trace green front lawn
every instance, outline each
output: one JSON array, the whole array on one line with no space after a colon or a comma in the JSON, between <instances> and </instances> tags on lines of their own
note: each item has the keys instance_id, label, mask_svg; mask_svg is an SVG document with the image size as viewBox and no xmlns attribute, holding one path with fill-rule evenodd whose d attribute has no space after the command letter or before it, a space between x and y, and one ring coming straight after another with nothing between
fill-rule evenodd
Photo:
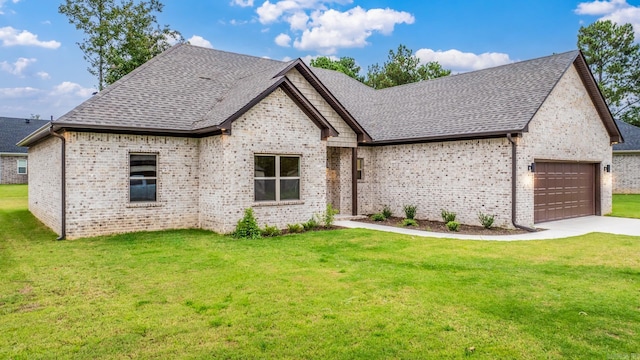
<instances>
[{"instance_id":1,"label":"green front lawn","mask_svg":"<svg viewBox=\"0 0 640 360\"><path fill-rule=\"evenodd\" d=\"M509 242L466 241L418 238L364 230L337 230L242 242L205 231L193 230L140 233L61 242L27 212L24 187L0 187L0 358L28 359L73 358L315 359L436 358L536 358L559 359L632 358L640 349L640 238L599 234L554 241Z\"/></svg>"},{"instance_id":2,"label":"green front lawn","mask_svg":"<svg viewBox=\"0 0 640 360\"><path fill-rule=\"evenodd\" d=\"M640 194L613 194L613 210L610 216L620 217L635 218L640 218Z\"/></svg>"}]
</instances>

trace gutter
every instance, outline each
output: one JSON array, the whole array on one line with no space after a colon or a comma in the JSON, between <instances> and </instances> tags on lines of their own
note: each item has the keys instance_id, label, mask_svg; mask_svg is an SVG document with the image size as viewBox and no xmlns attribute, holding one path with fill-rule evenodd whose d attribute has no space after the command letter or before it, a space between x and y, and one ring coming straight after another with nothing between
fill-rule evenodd
<instances>
[{"instance_id":1,"label":"gutter","mask_svg":"<svg viewBox=\"0 0 640 360\"><path fill-rule=\"evenodd\" d=\"M66 139L61 135L57 133L53 130L53 124L51 124L49 128L49 133L53 136L58 138L62 140L61 147L61 233L57 240L65 240L66 234L66 153Z\"/></svg>"},{"instance_id":2,"label":"gutter","mask_svg":"<svg viewBox=\"0 0 640 360\"><path fill-rule=\"evenodd\" d=\"M521 229L530 232L536 232L537 229L524 226L516 223L516 209L517 191L516 187L517 171L517 157L516 144L512 137L512 133L507 133L507 140L511 143L512 147L512 176L511 180L512 188L512 223L515 228Z\"/></svg>"}]
</instances>

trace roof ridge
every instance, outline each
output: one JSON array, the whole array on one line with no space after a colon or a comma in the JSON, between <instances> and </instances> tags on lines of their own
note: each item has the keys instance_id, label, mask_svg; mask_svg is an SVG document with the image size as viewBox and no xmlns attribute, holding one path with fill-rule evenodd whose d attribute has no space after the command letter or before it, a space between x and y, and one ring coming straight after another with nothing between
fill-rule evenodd
<instances>
[{"instance_id":1,"label":"roof ridge","mask_svg":"<svg viewBox=\"0 0 640 360\"><path fill-rule=\"evenodd\" d=\"M567 51L561 53L557 53L541 57L513 62L492 67L460 73L454 74L447 76L435 78L434 79L422 80L417 82L399 85L391 87L380 89L373 89L379 91L385 91L393 89L397 89L402 87L415 86L422 83L426 82L445 81L445 79L457 78L472 74L477 74L481 72L491 71L494 70L519 64L523 64L544 59L566 55L570 53L575 52L577 57L579 50L575 50Z\"/></svg>"},{"instance_id":2,"label":"roof ridge","mask_svg":"<svg viewBox=\"0 0 640 360\"><path fill-rule=\"evenodd\" d=\"M267 57L255 56L257 55L242 54L224 50L218 49L199 46L185 43L186 44L182 44L182 45L206 50L212 52L216 52L223 53L231 55L236 56L248 57L257 59L283 63L288 63L291 61L285 61L273 59Z\"/></svg>"}]
</instances>

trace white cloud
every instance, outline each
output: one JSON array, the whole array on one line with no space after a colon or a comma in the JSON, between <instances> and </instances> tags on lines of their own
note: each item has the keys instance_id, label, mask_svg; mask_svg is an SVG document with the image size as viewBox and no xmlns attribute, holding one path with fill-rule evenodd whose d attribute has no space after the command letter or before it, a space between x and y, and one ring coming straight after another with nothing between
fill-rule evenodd
<instances>
[{"instance_id":1,"label":"white cloud","mask_svg":"<svg viewBox=\"0 0 640 360\"><path fill-rule=\"evenodd\" d=\"M333 54L340 48L346 48L363 47L368 44L367 39L375 32L379 32L385 35L392 33L396 24L411 24L416 20L410 13L397 11L390 9L375 9L365 10L358 6L345 12L340 12L336 10L318 11L312 13L309 28L304 31L301 36L294 41L294 47L300 50L315 50L325 54Z\"/></svg>"},{"instance_id":2,"label":"white cloud","mask_svg":"<svg viewBox=\"0 0 640 360\"><path fill-rule=\"evenodd\" d=\"M87 98L92 95L96 90L92 88L84 88L79 84L67 81L65 81L54 87L50 94L50 95L54 96L65 95L71 95L79 97Z\"/></svg>"},{"instance_id":3,"label":"white cloud","mask_svg":"<svg viewBox=\"0 0 640 360\"><path fill-rule=\"evenodd\" d=\"M335 3L340 4L349 4L353 2L352 0L284 0L271 3L271 1L267 0L256 10L259 17L259 21L263 24L268 24L278 21L284 15L288 15L300 12L304 10L318 10L322 11L327 10L327 4Z\"/></svg>"},{"instance_id":4,"label":"white cloud","mask_svg":"<svg viewBox=\"0 0 640 360\"><path fill-rule=\"evenodd\" d=\"M0 30L0 38L3 46L36 46L51 49L57 49L62 44L59 42L54 40L48 41L42 41L38 40L38 36L29 32L25 30L20 31L12 27L2 27Z\"/></svg>"},{"instance_id":5,"label":"white cloud","mask_svg":"<svg viewBox=\"0 0 640 360\"><path fill-rule=\"evenodd\" d=\"M307 24L310 18L309 17L306 13L302 12L296 12L287 19L287 21L290 25L291 30L298 30L302 31L306 29L307 28Z\"/></svg>"},{"instance_id":6,"label":"white cloud","mask_svg":"<svg viewBox=\"0 0 640 360\"><path fill-rule=\"evenodd\" d=\"M444 51L440 50L435 51L431 49L419 49L415 54L423 63L436 61L445 68L453 70L455 72L461 72L477 70L512 63L513 61L508 54L502 53L490 52L478 54L452 49Z\"/></svg>"},{"instance_id":7,"label":"white cloud","mask_svg":"<svg viewBox=\"0 0 640 360\"><path fill-rule=\"evenodd\" d=\"M35 58L24 58L20 57L22 58L18 58L16 62L12 64L5 61L0 62L0 69L14 75L22 77L24 76L23 73L26 68L31 64L37 61Z\"/></svg>"},{"instance_id":8,"label":"white cloud","mask_svg":"<svg viewBox=\"0 0 640 360\"><path fill-rule=\"evenodd\" d=\"M289 35L282 33L275 38L275 43L280 46L283 47L290 47L291 39L291 38Z\"/></svg>"},{"instance_id":9,"label":"white cloud","mask_svg":"<svg viewBox=\"0 0 640 360\"><path fill-rule=\"evenodd\" d=\"M243 7L252 7L254 3L254 0L231 0L233 1L229 4L231 5L235 5Z\"/></svg>"},{"instance_id":10,"label":"white cloud","mask_svg":"<svg viewBox=\"0 0 640 360\"><path fill-rule=\"evenodd\" d=\"M59 117L90 97L96 90L92 88L86 88L76 83L66 81L59 84L50 89L42 89L29 87L9 88L0 88L0 112L6 116L23 117L33 113L41 114L45 118L49 118L49 116Z\"/></svg>"},{"instance_id":11,"label":"white cloud","mask_svg":"<svg viewBox=\"0 0 640 360\"><path fill-rule=\"evenodd\" d=\"M600 16L599 20L610 20L620 25L627 23L633 24L636 40L640 40L640 6L633 6L628 4L626 0L609 0L597 1L592 1L580 3L574 11L580 15L585 15Z\"/></svg>"},{"instance_id":12,"label":"white cloud","mask_svg":"<svg viewBox=\"0 0 640 360\"><path fill-rule=\"evenodd\" d=\"M37 76L42 79L45 80L47 80L51 78L49 74L47 72L41 71L39 72L37 72L36 75Z\"/></svg>"},{"instance_id":13,"label":"white cloud","mask_svg":"<svg viewBox=\"0 0 640 360\"><path fill-rule=\"evenodd\" d=\"M0 15L4 14L4 11L3 13L2 8L3 6L6 1L7 0L0 0ZM14 4L19 2L21 0L12 0L12 4L13 2Z\"/></svg>"},{"instance_id":14,"label":"white cloud","mask_svg":"<svg viewBox=\"0 0 640 360\"><path fill-rule=\"evenodd\" d=\"M625 0L609 0L599 1L595 1L579 3L577 8L574 10L577 14L584 15L602 15L609 14L617 10L617 9L629 6Z\"/></svg>"},{"instance_id":15,"label":"white cloud","mask_svg":"<svg viewBox=\"0 0 640 360\"><path fill-rule=\"evenodd\" d=\"M207 40L202 37L197 35L193 35L192 37L187 40L191 45L192 45L209 48L213 48L213 45Z\"/></svg>"}]
</instances>

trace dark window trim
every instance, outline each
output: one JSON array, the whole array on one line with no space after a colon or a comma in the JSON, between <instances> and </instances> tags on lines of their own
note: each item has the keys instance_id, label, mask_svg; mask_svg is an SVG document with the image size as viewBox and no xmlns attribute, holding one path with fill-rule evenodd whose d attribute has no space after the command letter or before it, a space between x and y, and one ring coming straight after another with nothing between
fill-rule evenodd
<instances>
[{"instance_id":1,"label":"dark window trim","mask_svg":"<svg viewBox=\"0 0 640 360\"><path fill-rule=\"evenodd\" d=\"M127 197L129 205L136 204L152 204L159 203L160 198L159 193L159 154L158 152L131 151L129 150L127 157L128 157L127 166L127 180L128 186ZM133 179L131 176L131 155L155 155L156 177L145 177L142 179L152 179L156 181L156 189L155 200L151 200L131 201L131 180Z\"/></svg>"}]
</instances>

